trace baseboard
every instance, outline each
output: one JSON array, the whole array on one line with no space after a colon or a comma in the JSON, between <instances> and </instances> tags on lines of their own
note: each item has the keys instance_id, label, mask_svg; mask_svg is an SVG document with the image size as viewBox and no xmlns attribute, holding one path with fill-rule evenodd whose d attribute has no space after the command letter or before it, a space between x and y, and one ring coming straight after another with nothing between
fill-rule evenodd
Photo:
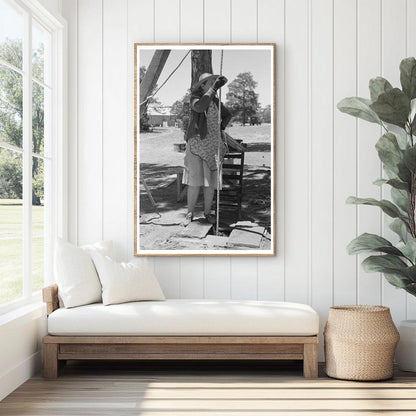
<instances>
[{"instance_id":1,"label":"baseboard","mask_svg":"<svg viewBox=\"0 0 416 416\"><path fill-rule=\"evenodd\" d=\"M0 401L6 397L22 384L34 375L38 371L40 370L42 362L42 355L40 350L30 356L26 359L20 363L15 366L11 369L0 374Z\"/></svg>"}]
</instances>

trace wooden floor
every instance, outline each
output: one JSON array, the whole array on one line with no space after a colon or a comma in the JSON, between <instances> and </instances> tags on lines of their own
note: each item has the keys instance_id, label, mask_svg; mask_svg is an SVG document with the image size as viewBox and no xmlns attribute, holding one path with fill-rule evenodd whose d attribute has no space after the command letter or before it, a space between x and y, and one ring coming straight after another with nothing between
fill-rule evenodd
<instances>
[{"instance_id":1,"label":"wooden floor","mask_svg":"<svg viewBox=\"0 0 416 416\"><path fill-rule=\"evenodd\" d=\"M297 363L277 364L247 362L243 363L193 363L71 362L63 371L59 379L46 381L40 376L33 377L0 403L0 415L43 415L65 416L80 415L118 415L180 416L215 415L221 416L318 415L355 416L366 415L416 415L416 374L396 372L392 380L381 382L352 382L328 379L320 366L320 377L315 380L305 380L301 374L301 366Z\"/></svg>"}]
</instances>

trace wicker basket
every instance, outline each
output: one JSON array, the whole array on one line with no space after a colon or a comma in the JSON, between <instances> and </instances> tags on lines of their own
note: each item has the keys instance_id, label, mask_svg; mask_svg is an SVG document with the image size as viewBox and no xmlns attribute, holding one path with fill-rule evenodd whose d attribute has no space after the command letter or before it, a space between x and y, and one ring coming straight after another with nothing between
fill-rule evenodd
<instances>
[{"instance_id":1,"label":"wicker basket","mask_svg":"<svg viewBox=\"0 0 416 416\"><path fill-rule=\"evenodd\" d=\"M326 368L327 375L334 378L350 380L384 380L393 377L393 361L395 349L399 339L399 333L392 320L389 308L381 306L357 305L353 306L339 306L330 308L328 320L324 332Z\"/></svg>"}]
</instances>

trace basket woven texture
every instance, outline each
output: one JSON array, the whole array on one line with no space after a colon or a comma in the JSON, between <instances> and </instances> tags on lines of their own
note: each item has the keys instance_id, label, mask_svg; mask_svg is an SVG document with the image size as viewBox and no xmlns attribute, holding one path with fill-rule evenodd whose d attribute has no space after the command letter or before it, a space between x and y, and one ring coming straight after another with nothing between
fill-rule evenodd
<instances>
[{"instance_id":1,"label":"basket woven texture","mask_svg":"<svg viewBox=\"0 0 416 416\"><path fill-rule=\"evenodd\" d=\"M328 319L324 332L326 371L327 375L334 378L349 380L384 380L393 377L393 362L395 349L399 340L399 333L392 320L389 308L382 306L360 305L330 307Z\"/></svg>"}]
</instances>

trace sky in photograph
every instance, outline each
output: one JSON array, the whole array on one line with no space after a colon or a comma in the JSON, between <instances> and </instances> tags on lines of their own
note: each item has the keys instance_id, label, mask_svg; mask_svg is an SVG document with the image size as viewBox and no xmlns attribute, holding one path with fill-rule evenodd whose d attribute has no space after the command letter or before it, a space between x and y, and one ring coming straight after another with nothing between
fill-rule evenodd
<instances>
[{"instance_id":1,"label":"sky in photograph","mask_svg":"<svg viewBox=\"0 0 416 416\"><path fill-rule=\"evenodd\" d=\"M228 78L228 83L234 80L239 73L246 72L252 72L254 80L258 83L256 91L259 96L259 102L262 107L271 104L272 99L271 78L271 55L269 50L234 50L226 49L223 55L223 75ZM177 100L181 99L190 87L191 79L191 57L190 53L179 68L169 80L161 89L156 96L163 105L170 106ZM186 54L188 50L172 50L163 69L158 81L158 85L161 85ZM152 58L154 50L140 50L140 66L144 66L147 68ZM212 57L213 70L215 74L219 74L220 70L221 50L213 50ZM229 88L226 84L222 90L222 101L226 102L226 94Z\"/></svg>"}]
</instances>

